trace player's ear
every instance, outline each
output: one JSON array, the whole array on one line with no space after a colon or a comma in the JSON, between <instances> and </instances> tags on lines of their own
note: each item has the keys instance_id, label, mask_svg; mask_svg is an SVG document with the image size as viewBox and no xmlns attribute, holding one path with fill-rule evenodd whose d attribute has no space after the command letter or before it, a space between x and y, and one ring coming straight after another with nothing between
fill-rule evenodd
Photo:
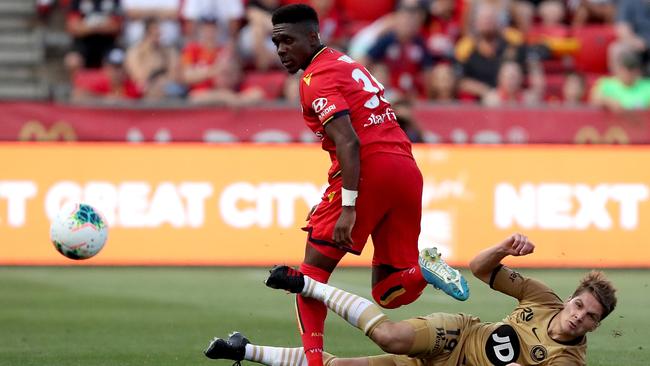
<instances>
[{"instance_id":1,"label":"player's ear","mask_svg":"<svg viewBox=\"0 0 650 366\"><path fill-rule=\"evenodd\" d=\"M321 43L320 36L319 32L315 31L309 31L309 40L311 45L314 46L319 46Z\"/></svg>"}]
</instances>

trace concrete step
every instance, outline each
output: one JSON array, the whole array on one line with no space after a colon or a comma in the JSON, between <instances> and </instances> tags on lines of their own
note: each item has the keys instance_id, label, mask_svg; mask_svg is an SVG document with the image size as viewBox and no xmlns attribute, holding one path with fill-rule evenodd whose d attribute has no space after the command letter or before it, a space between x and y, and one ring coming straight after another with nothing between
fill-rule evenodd
<instances>
[{"instance_id":1,"label":"concrete step","mask_svg":"<svg viewBox=\"0 0 650 366\"><path fill-rule=\"evenodd\" d=\"M0 70L0 84L5 82L22 81L37 81L41 77L39 72L36 68L27 66L3 66Z\"/></svg>"},{"instance_id":2,"label":"concrete step","mask_svg":"<svg viewBox=\"0 0 650 366\"><path fill-rule=\"evenodd\" d=\"M36 5L34 0L0 0L0 14L15 15L32 15L36 14Z\"/></svg>"},{"instance_id":3,"label":"concrete step","mask_svg":"<svg viewBox=\"0 0 650 366\"><path fill-rule=\"evenodd\" d=\"M42 63L44 58L44 53L42 48L30 47L31 48L19 49L4 49L0 48L0 65L37 65Z\"/></svg>"},{"instance_id":4,"label":"concrete step","mask_svg":"<svg viewBox=\"0 0 650 366\"><path fill-rule=\"evenodd\" d=\"M31 20L27 18L18 17L4 16L0 13L0 32L4 33L5 32L18 32L29 31L34 26Z\"/></svg>"},{"instance_id":5,"label":"concrete step","mask_svg":"<svg viewBox=\"0 0 650 366\"><path fill-rule=\"evenodd\" d=\"M63 49L67 49L71 48L73 40L71 36L66 32L62 30L49 30L43 34L43 42L46 47L50 48Z\"/></svg>"},{"instance_id":6,"label":"concrete step","mask_svg":"<svg viewBox=\"0 0 650 366\"><path fill-rule=\"evenodd\" d=\"M26 99L35 100L41 100L49 98L49 91L47 85L39 83L0 83L0 100Z\"/></svg>"},{"instance_id":7,"label":"concrete step","mask_svg":"<svg viewBox=\"0 0 650 366\"><path fill-rule=\"evenodd\" d=\"M11 48L29 48L43 44L42 38L39 33L35 32L23 33L16 33L4 32L0 34L0 49Z\"/></svg>"}]
</instances>

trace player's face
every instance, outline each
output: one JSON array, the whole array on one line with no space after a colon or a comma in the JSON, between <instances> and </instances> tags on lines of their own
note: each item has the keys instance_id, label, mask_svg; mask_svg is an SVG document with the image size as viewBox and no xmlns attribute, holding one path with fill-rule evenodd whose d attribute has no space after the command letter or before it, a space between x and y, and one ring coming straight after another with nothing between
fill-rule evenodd
<instances>
[{"instance_id":1,"label":"player's face","mask_svg":"<svg viewBox=\"0 0 650 366\"><path fill-rule=\"evenodd\" d=\"M563 333L570 338L576 338L584 335L588 332L593 331L599 324L600 319L604 309L595 297L590 291L585 291L567 301L564 308L560 314L560 325Z\"/></svg>"},{"instance_id":2,"label":"player's face","mask_svg":"<svg viewBox=\"0 0 650 366\"><path fill-rule=\"evenodd\" d=\"M282 64L288 72L293 74L300 70L302 66L306 65L318 45L314 40L313 32L309 32L298 24L285 23L274 25L272 32L272 40L276 47L278 55Z\"/></svg>"}]
</instances>

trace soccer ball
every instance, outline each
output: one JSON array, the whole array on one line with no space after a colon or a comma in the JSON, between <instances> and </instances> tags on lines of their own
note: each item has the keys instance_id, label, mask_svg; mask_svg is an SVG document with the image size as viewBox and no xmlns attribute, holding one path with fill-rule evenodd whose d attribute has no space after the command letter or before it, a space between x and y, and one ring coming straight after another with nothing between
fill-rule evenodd
<instances>
[{"instance_id":1,"label":"soccer ball","mask_svg":"<svg viewBox=\"0 0 650 366\"><path fill-rule=\"evenodd\" d=\"M105 219L96 209L89 205L82 203L71 203L63 206L51 223L50 232L50 238L55 247L60 253L69 258L77 260L90 258L97 254L103 247L107 239L108 229Z\"/></svg>"}]
</instances>

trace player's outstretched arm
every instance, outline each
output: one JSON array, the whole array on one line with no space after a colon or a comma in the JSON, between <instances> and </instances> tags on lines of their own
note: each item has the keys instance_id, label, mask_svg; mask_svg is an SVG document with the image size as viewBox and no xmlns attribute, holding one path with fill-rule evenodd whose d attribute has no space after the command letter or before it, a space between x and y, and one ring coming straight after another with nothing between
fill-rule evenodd
<instances>
[{"instance_id":1,"label":"player's outstretched arm","mask_svg":"<svg viewBox=\"0 0 650 366\"><path fill-rule=\"evenodd\" d=\"M485 249L478 253L470 262L470 269L475 276L484 282L489 284L491 273L501 262L504 258L510 255L515 256L522 256L530 254L534 251L534 244L523 234L516 233L507 238L500 243Z\"/></svg>"}]
</instances>

